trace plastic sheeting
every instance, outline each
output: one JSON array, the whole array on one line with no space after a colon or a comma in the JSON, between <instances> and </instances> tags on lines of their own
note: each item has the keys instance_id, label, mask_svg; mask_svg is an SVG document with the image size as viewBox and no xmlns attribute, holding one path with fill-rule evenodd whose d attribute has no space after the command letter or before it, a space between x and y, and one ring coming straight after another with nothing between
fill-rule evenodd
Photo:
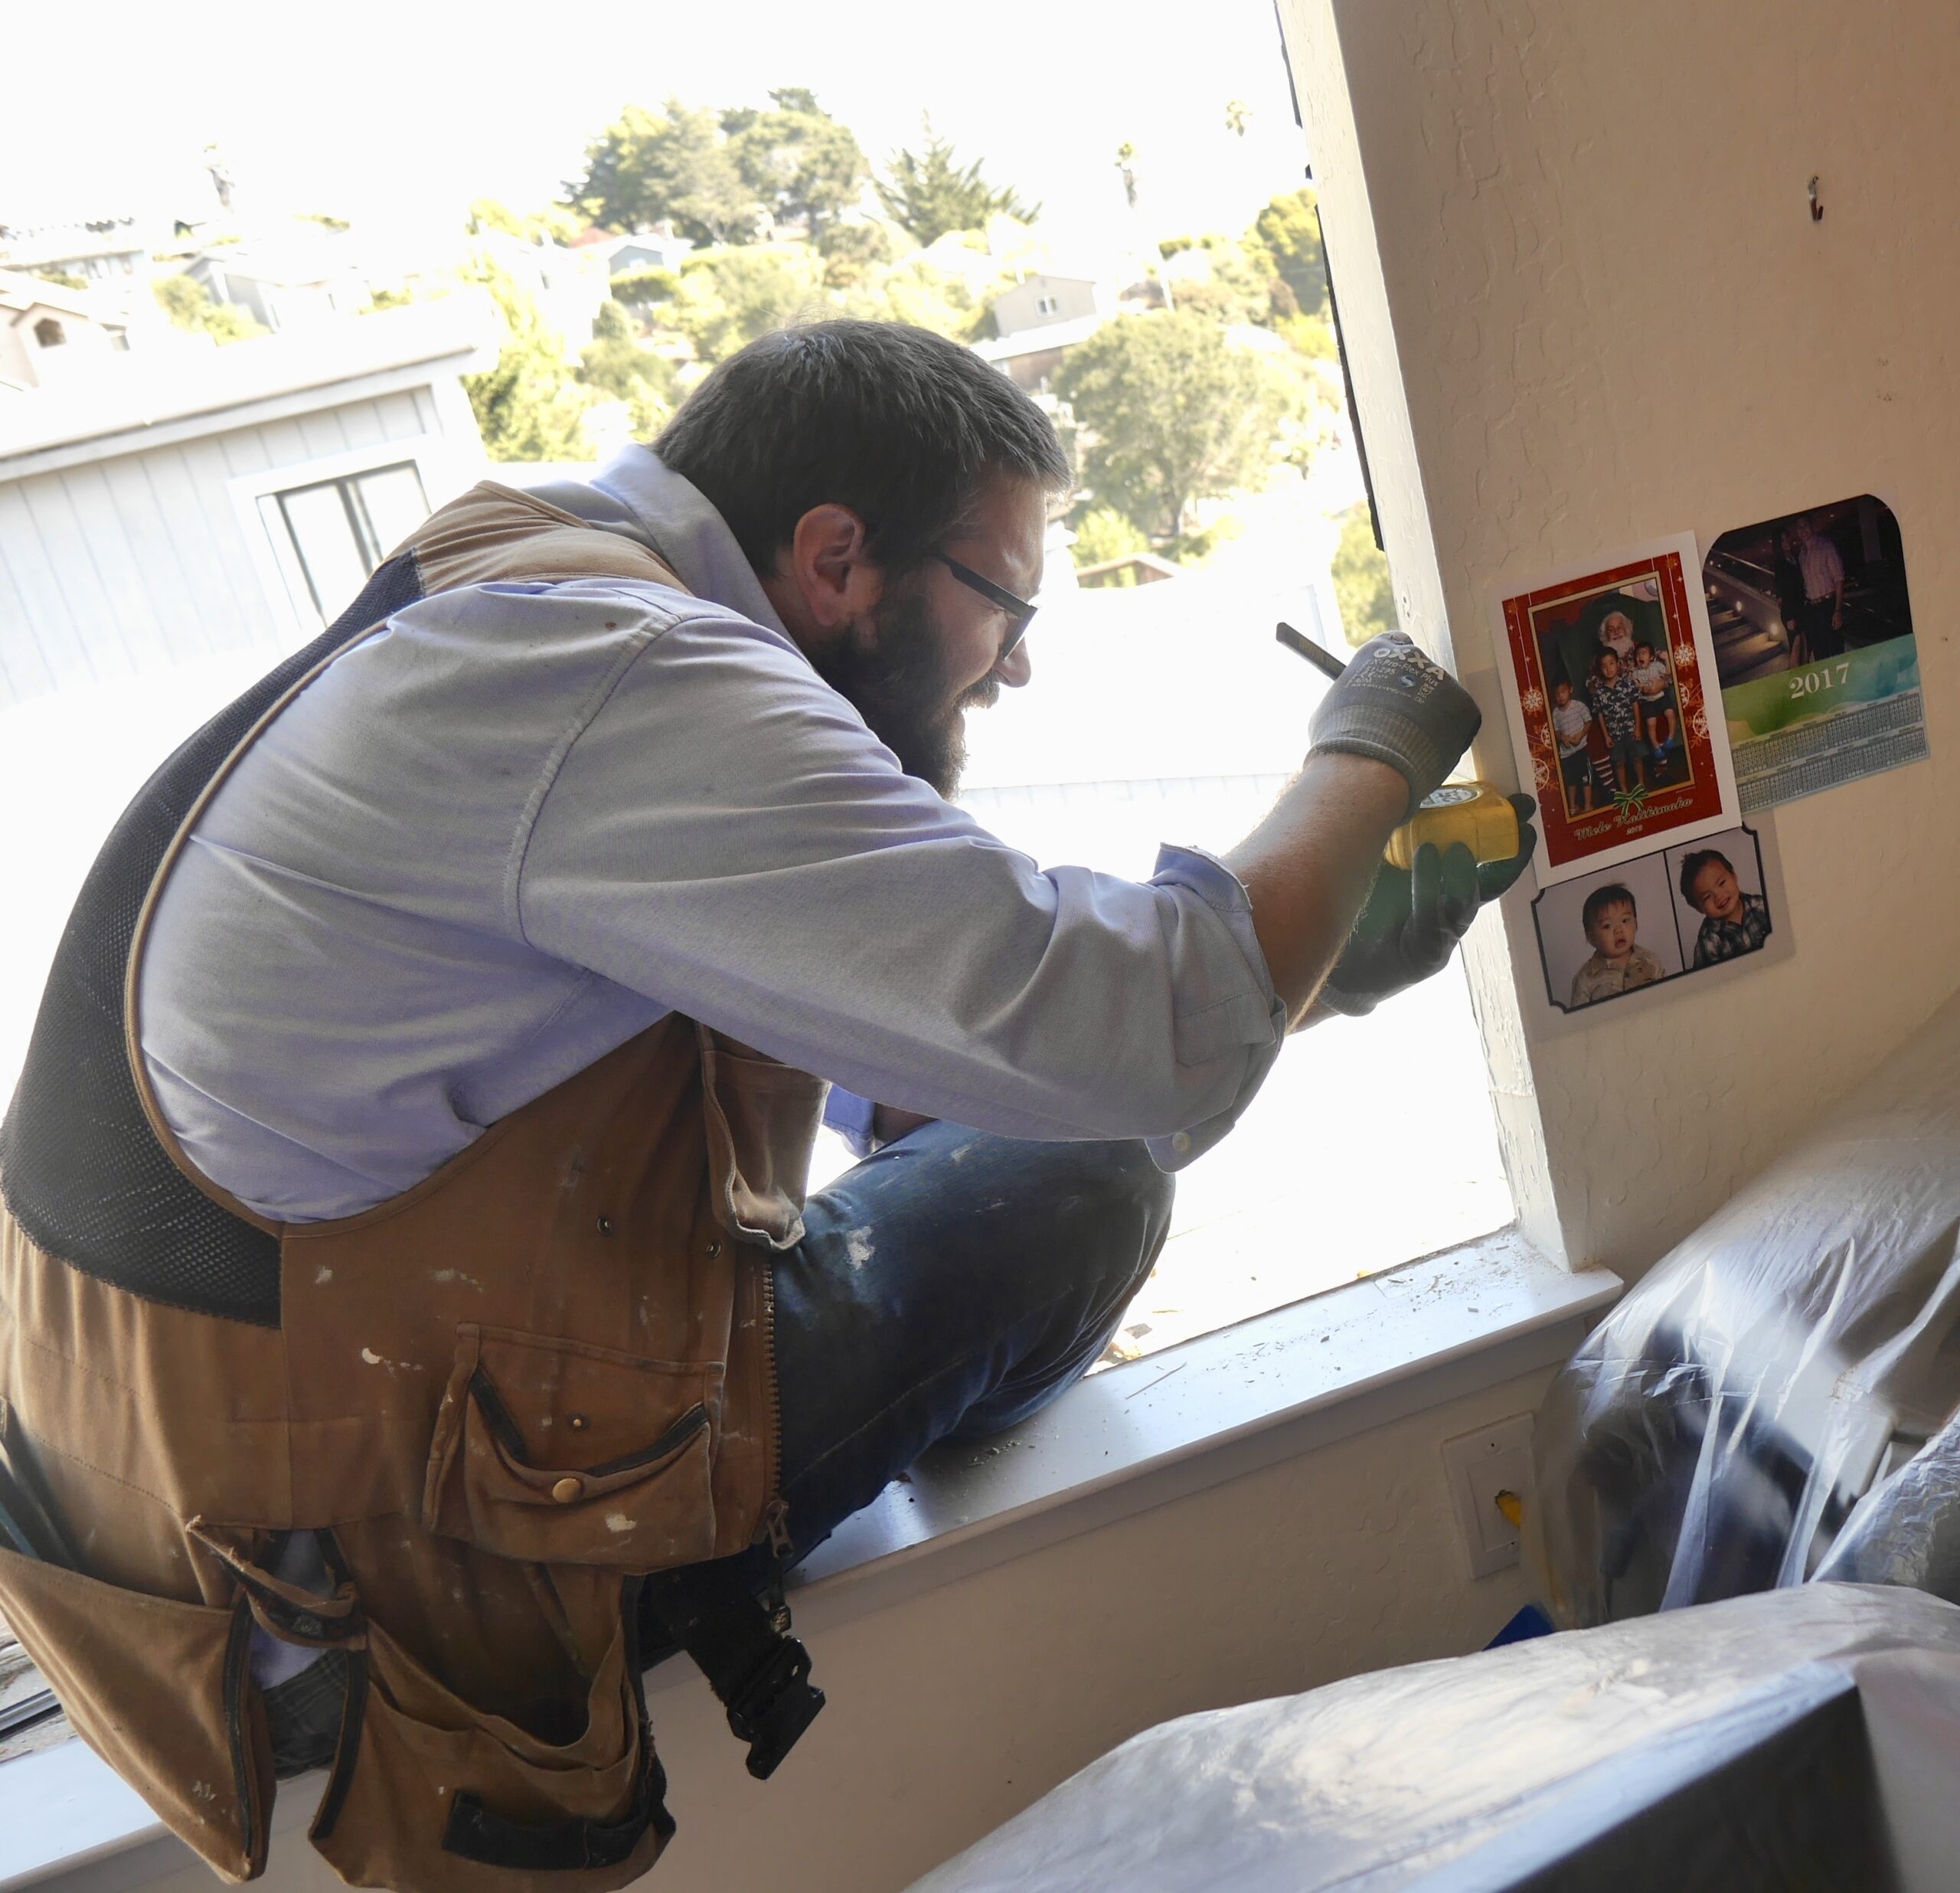
<instances>
[{"instance_id":1,"label":"plastic sheeting","mask_svg":"<svg viewBox=\"0 0 1960 1893\"><path fill-rule=\"evenodd\" d=\"M1513 1893L1557 1888L1598 1893L1736 1893L1797 1887L1951 1893L1960 1839L1960 1609L1906 1590L1823 1584L1360 1677L1295 1697L1181 1718L1135 1737L916 1885L916 1893Z\"/></svg>"},{"instance_id":2,"label":"plastic sheeting","mask_svg":"<svg viewBox=\"0 0 1960 1893\"><path fill-rule=\"evenodd\" d=\"M1526 1546L1559 1623L1593 1624L1824 1577L1909 1584L1960 1602L1960 999L1942 1008L1851 1100L1828 1107L1821 1122L1635 1287L1559 1374L1537 1417L1537 1502L1527 1511Z\"/></svg>"}]
</instances>

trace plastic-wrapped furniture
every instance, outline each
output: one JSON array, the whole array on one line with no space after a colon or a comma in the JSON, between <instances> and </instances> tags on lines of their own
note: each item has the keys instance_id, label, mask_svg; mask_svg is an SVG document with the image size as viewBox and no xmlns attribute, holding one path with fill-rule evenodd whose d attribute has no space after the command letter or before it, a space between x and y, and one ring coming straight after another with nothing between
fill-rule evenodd
<instances>
[{"instance_id":1,"label":"plastic-wrapped furniture","mask_svg":"<svg viewBox=\"0 0 1960 1893\"><path fill-rule=\"evenodd\" d=\"M1537 1502L1527 1511L1527 1551L1543 1575L1553 1616L1561 1623L1592 1624L1824 1577L1910 1584L1960 1602L1960 999L1944 1006L1848 1100L1841 1103L1633 1288L1561 1370L1537 1416Z\"/></svg>"},{"instance_id":2,"label":"plastic-wrapped furniture","mask_svg":"<svg viewBox=\"0 0 1960 1893\"><path fill-rule=\"evenodd\" d=\"M1295 1696L1185 1717L1137 1735L915 1885L913 1893L1766 1893L1766 1889L1856 1889L1857 1893L1952 1893L1960 1868L1960 1608L1905 1589L1820 1584L1364 1676Z\"/></svg>"}]
</instances>

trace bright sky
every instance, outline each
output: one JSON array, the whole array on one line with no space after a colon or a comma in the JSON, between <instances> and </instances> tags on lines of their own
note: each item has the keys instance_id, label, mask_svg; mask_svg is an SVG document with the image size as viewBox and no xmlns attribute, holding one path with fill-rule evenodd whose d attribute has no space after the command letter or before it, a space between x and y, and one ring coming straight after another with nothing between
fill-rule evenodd
<instances>
[{"instance_id":1,"label":"bright sky","mask_svg":"<svg viewBox=\"0 0 1960 1893\"><path fill-rule=\"evenodd\" d=\"M628 102L762 104L770 86L805 84L854 129L875 163L916 136L922 110L992 178L1046 204L1040 226L1062 262L1073 247L1096 257L1122 247L1126 214L1113 153L1125 139L1136 145L1149 235L1242 227L1266 198L1301 181L1305 147L1292 116L1271 0L998 0L958 8L920 0L741 0L678 7L665 0L588 0L557 9L485 0L466 8L414 0L339 0L331 6L214 7L172 0L109 0L106 6L17 8L10 20L8 109L0 118L0 221L24 224L208 204L199 157L206 143L220 143L243 191L265 209L327 211L360 221L452 229L472 196L499 196L523 208L544 202L579 169L583 145ZM1226 130L1226 106L1236 98L1252 108L1243 139Z\"/></svg>"}]
</instances>

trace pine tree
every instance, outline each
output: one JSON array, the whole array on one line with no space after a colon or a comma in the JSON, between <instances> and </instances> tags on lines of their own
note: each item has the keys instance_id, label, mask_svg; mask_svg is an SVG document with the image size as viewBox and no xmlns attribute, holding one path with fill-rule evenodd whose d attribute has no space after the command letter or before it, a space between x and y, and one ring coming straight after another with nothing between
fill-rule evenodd
<instances>
[{"instance_id":1,"label":"pine tree","mask_svg":"<svg viewBox=\"0 0 1960 1893\"><path fill-rule=\"evenodd\" d=\"M998 214L1031 223L1039 215L1040 205L1024 205L1011 188L995 188L982 179L980 159L962 168L956 163L951 143L935 132L929 116L923 120L924 143L920 153L902 148L890 159L889 180L876 180L876 187L889 214L924 247L946 233L984 228L989 217Z\"/></svg>"}]
</instances>

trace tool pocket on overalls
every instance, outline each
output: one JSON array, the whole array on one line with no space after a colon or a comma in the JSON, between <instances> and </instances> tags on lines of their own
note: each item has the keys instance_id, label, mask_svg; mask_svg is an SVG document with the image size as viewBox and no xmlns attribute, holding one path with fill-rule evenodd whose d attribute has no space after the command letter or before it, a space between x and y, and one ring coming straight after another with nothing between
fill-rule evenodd
<instances>
[{"instance_id":1,"label":"tool pocket on overalls","mask_svg":"<svg viewBox=\"0 0 1960 1893\"><path fill-rule=\"evenodd\" d=\"M248 1676L252 1617L242 1597L233 1606L192 1604L124 1589L48 1561L0 1549L0 1611L55 1693L74 1730L186 1844L230 1879L249 1878L263 1866L273 1784L272 1755L262 1707Z\"/></svg>"},{"instance_id":2,"label":"tool pocket on overalls","mask_svg":"<svg viewBox=\"0 0 1960 1893\"><path fill-rule=\"evenodd\" d=\"M364 1650L353 1660L341 1745L310 1836L314 1846L351 1884L433 1889L621 1887L648 1870L674 1829L664 1804L665 1780L645 1733L624 1613L617 1633L592 1678L581 1731L571 1740L555 1743L505 1718L477 1710L455 1695L371 1620Z\"/></svg>"},{"instance_id":3,"label":"tool pocket on overalls","mask_svg":"<svg viewBox=\"0 0 1960 1893\"><path fill-rule=\"evenodd\" d=\"M763 1240L776 1251L792 1247L804 1234L802 1211L812 1149L821 1122L827 1085L808 1074L757 1054L707 1027L697 1025L703 1068L705 1118L716 1218L737 1239Z\"/></svg>"},{"instance_id":4,"label":"tool pocket on overalls","mask_svg":"<svg viewBox=\"0 0 1960 1893\"><path fill-rule=\"evenodd\" d=\"M566 1340L467 1323L459 1329L457 1358L437 1417L424 1493L423 1521L427 1528L512 1558L648 1572L714 1556L716 1539L710 1419L720 1398L717 1371L700 1365L652 1360Z\"/></svg>"}]
</instances>

